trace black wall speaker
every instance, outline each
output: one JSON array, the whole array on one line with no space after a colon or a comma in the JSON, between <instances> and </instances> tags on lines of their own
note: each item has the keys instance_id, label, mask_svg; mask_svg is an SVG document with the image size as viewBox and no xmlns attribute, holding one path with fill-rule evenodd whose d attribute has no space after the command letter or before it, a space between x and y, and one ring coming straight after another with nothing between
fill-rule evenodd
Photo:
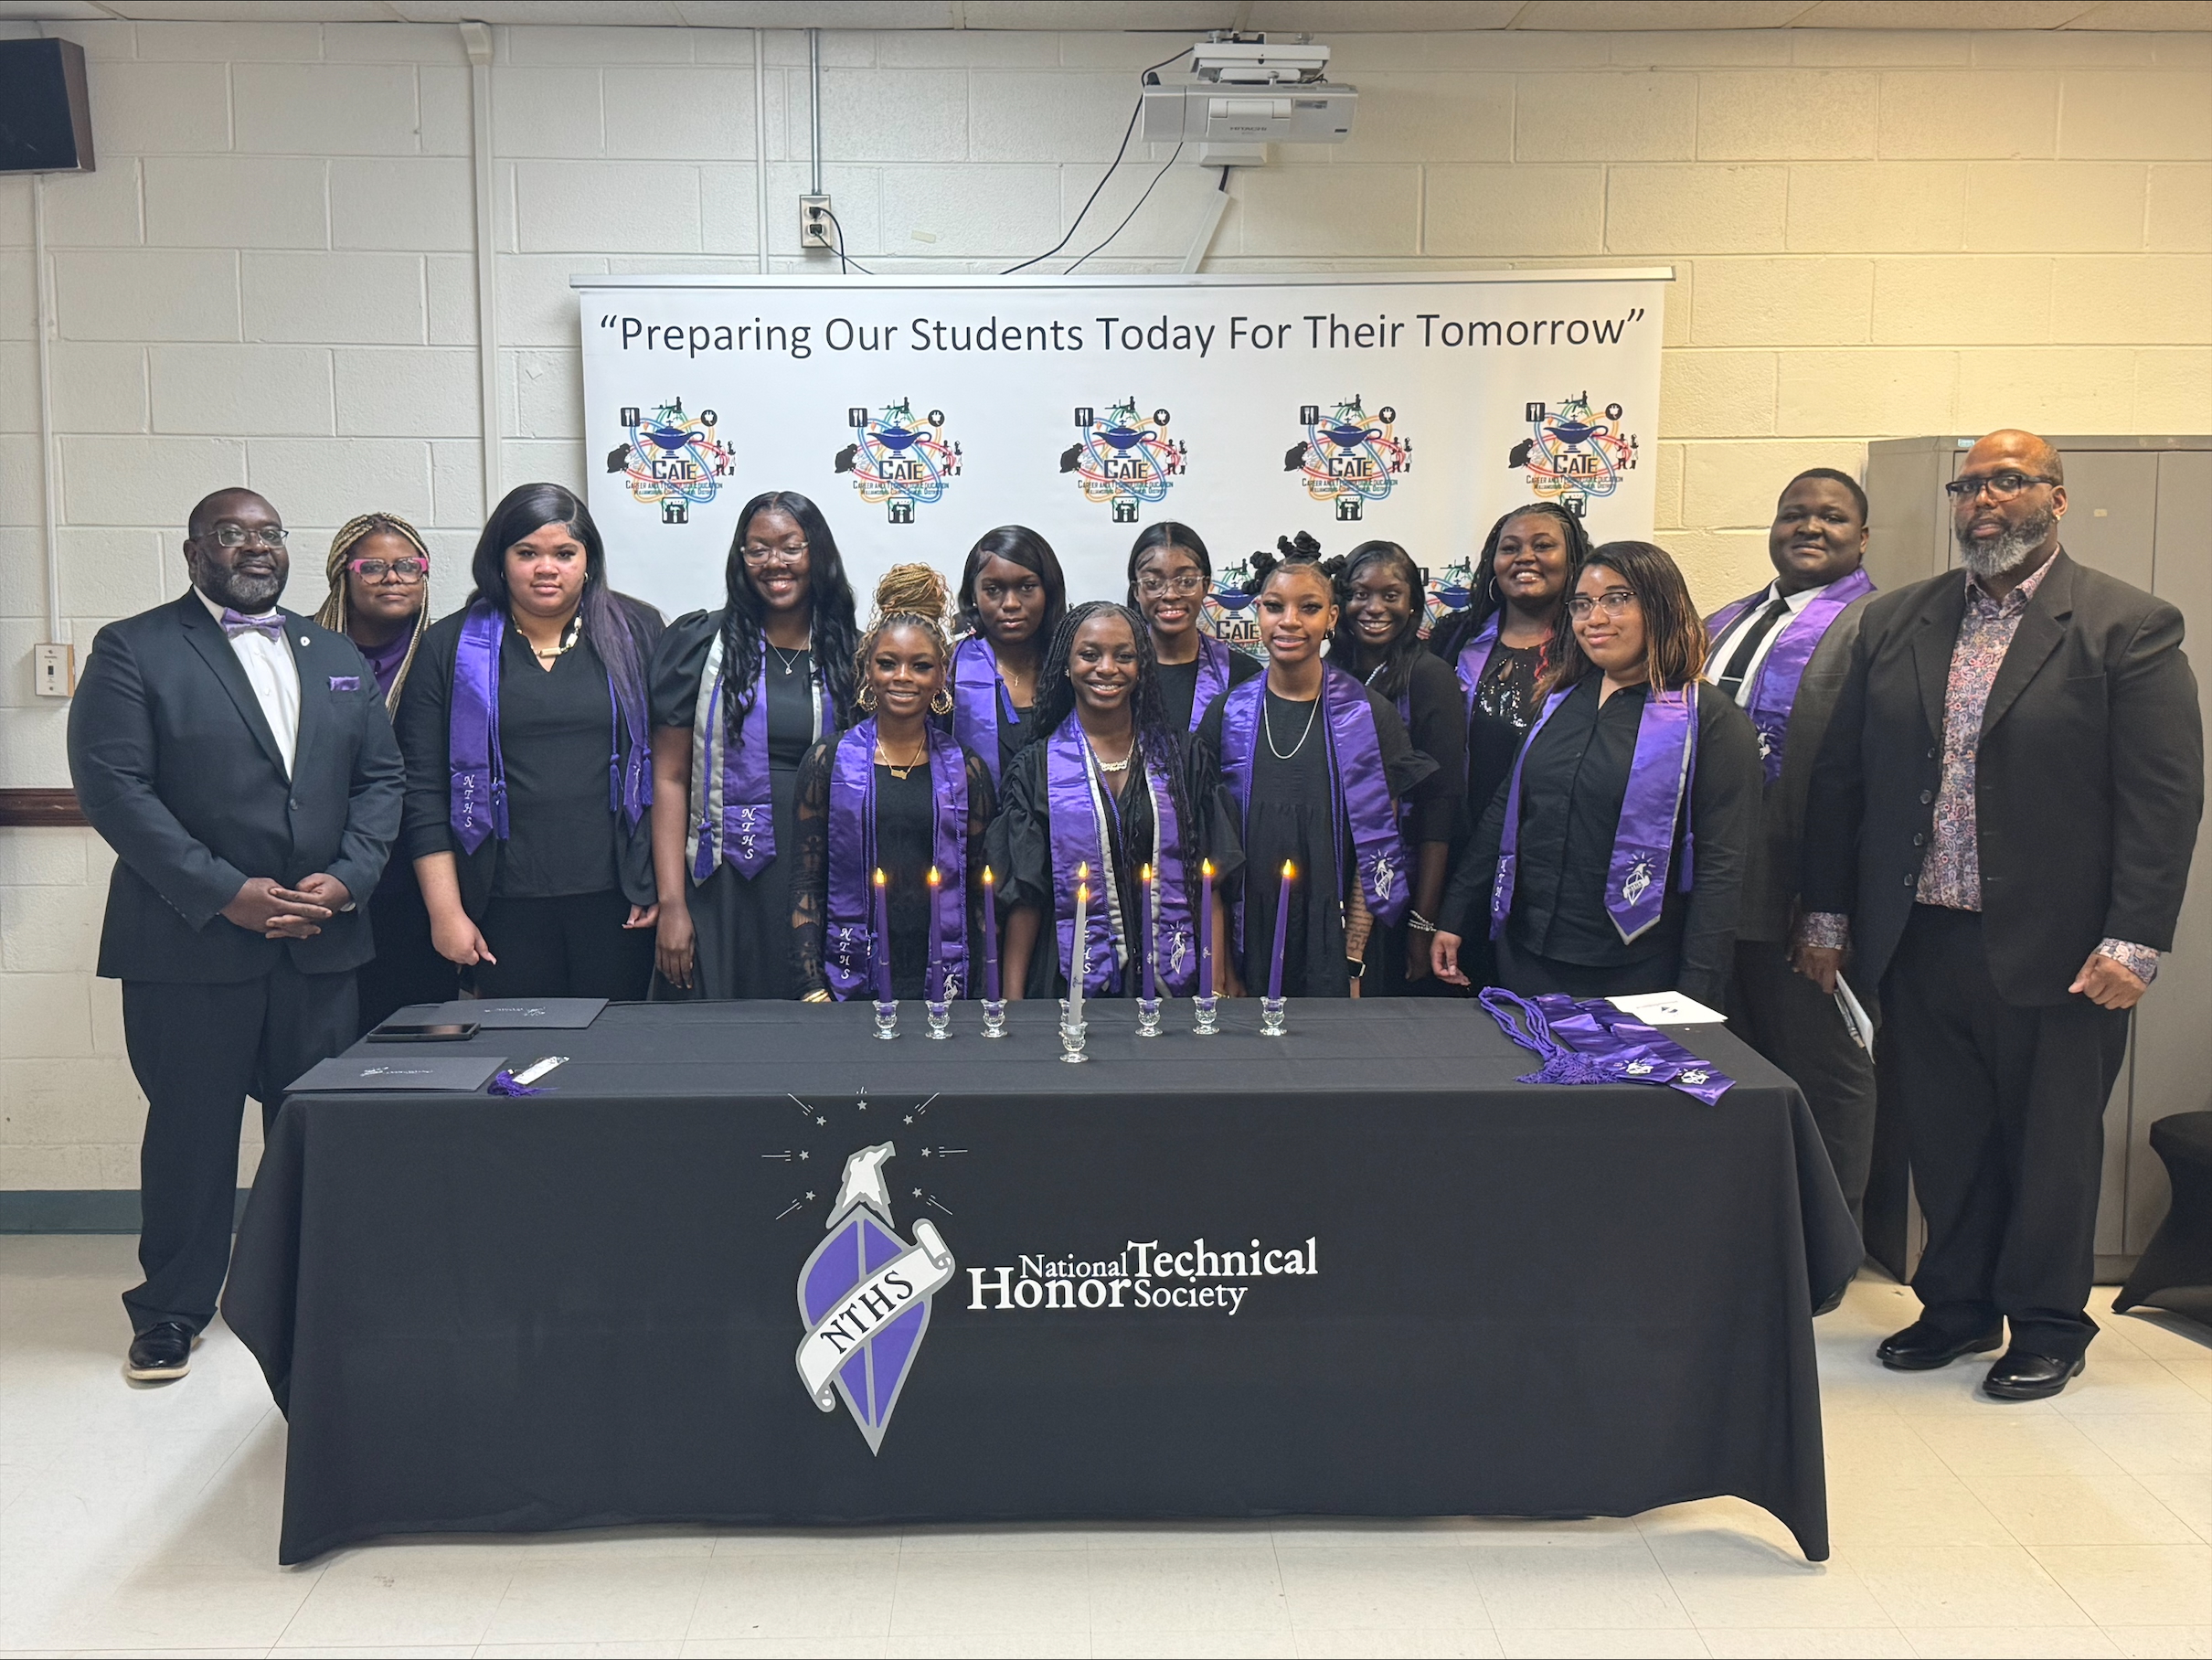
<instances>
[{"instance_id":1,"label":"black wall speaker","mask_svg":"<svg viewBox=\"0 0 2212 1660\"><path fill-rule=\"evenodd\" d=\"M73 42L52 38L0 41L0 174L93 171L94 156L83 50Z\"/></svg>"}]
</instances>

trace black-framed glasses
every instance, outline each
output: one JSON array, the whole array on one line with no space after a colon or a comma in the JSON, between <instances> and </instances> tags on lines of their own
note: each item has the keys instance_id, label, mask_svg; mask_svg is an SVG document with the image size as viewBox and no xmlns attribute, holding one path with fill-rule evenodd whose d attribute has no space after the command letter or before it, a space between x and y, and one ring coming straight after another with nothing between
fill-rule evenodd
<instances>
[{"instance_id":1,"label":"black-framed glasses","mask_svg":"<svg viewBox=\"0 0 2212 1660\"><path fill-rule=\"evenodd\" d=\"M1154 598L1170 594L1179 597L1195 597L1203 591L1205 581L1203 575L1195 571L1186 571L1164 577L1148 572L1138 577L1136 586L1142 595Z\"/></svg>"},{"instance_id":2,"label":"black-framed glasses","mask_svg":"<svg viewBox=\"0 0 2212 1660\"><path fill-rule=\"evenodd\" d=\"M248 527L230 522L217 524L212 532L213 539L222 548L234 548L256 542L273 548L282 548L288 538L288 533L282 527Z\"/></svg>"},{"instance_id":3,"label":"black-framed glasses","mask_svg":"<svg viewBox=\"0 0 2212 1660\"><path fill-rule=\"evenodd\" d=\"M1625 589L1611 589L1595 597L1576 594L1566 601L1565 607L1570 616L1577 621L1588 618L1594 610L1601 610L1610 617L1620 617L1638 603L1636 594Z\"/></svg>"},{"instance_id":4,"label":"black-framed glasses","mask_svg":"<svg viewBox=\"0 0 2212 1660\"><path fill-rule=\"evenodd\" d=\"M2008 470L1989 475L1968 475L1947 481L1943 486L1946 493L1955 503L1970 502L1985 491L1993 501L2002 503L2015 499L2033 484L2056 484L2062 482L2055 478Z\"/></svg>"},{"instance_id":5,"label":"black-framed glasses","mask_svg":"<svg viewBox=\"0 0 2212 1660\"><path fill-rule=\"evenodd\" d=\"M417 557L408 557L390 560L372 558L357 559L347 561L347 569L367 581L375 582L382 580L388 575L395 576L404 582L411 582L420 579L428 572L428 559Z\"/></svg>"}]
</instances>

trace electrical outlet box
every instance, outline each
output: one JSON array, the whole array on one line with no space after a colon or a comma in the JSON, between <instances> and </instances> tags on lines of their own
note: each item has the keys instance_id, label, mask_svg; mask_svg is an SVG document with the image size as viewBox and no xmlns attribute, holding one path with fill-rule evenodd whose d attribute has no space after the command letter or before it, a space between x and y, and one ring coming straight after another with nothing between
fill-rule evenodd
<instances>
[{"instance_id":1,"label":"electrical outlet box","mask_svg":"<svg viewBox=\"0 0 2212 1660\"><path fill-rule=\"evenodd\" d=\"M803 194L800 197L801 215L800 239L802 249L832 250L835 245L831 196Z\"/></svg>"},{"instance_id":2,"label":"electrical outlet box","mask_svg":"<svg viewBox=\"0 0 2212 1660\"><path fill-rule=\"evenodd\" d=\"M35 645L33 660L35 694L42 697L67 698L74 694L74 665L73 645L64 643L42 643Z\"/></svg>"}]
</instances>

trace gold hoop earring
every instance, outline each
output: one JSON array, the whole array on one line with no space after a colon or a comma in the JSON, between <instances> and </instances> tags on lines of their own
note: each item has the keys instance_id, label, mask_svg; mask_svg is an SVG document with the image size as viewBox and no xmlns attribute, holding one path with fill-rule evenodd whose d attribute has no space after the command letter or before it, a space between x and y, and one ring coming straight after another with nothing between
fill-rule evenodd
<instances>
[{"instance_id":1,"label":"gold hoop earring","mask_svg":"<svg viewBox=\"0 0 2212 1660\"><path fill-rule=\"evenodd\" d=\"M872 684L864 684L857 693L856 701L859 707L865 710L872 711L877 707L877 695Z\"/></svg>"},{"instance_id":2,"label":"gold hoop earring","mask_svg":"<svg viewBox=\"0 0 2212 1660\"><path fill-rule=\"evenodd\" d=\"M950 715L954 709L954 700L950 687L941 687L932 698L930 706L932 711L939 716Z\"/></svg>"}]
</instances>

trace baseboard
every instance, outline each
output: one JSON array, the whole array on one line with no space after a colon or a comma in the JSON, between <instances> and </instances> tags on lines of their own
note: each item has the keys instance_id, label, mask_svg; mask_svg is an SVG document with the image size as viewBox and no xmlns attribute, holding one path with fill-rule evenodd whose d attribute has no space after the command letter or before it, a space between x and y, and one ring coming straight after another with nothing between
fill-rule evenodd
<instances>
[{"instance_id":1,"label":"baseboard","mask_svg":"<svg viewBox=\"0 0 2212 1660\"><path fill-rule=\"evenodd\" d=\"M134 1189L103 1190L0 1190L0 1234L138 1234L141 1218L139 1191ZM249 1189L237 1191L234 1218L243 1212Z\"/></svg>"}]
</instances>

